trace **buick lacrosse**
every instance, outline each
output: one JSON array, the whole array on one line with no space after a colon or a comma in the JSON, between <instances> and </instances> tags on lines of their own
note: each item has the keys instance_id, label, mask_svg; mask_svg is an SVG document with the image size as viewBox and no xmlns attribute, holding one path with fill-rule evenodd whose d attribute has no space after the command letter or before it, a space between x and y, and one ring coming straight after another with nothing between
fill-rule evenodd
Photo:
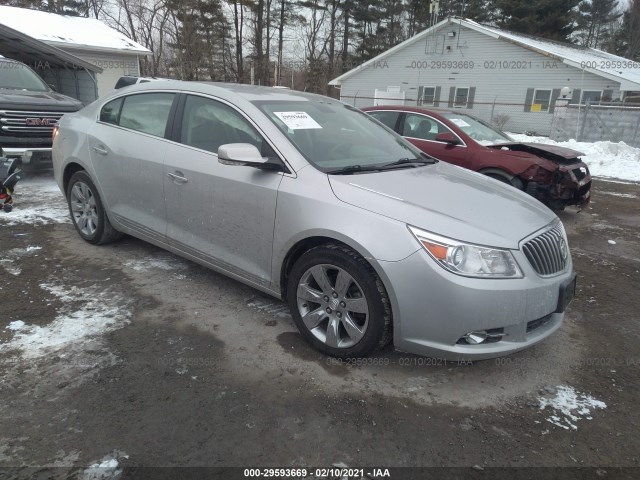
<instances>
[{"instance_id":1,"label":"buick lacrosse","mask_svg":"<svg viewBox=\"0 0 640 480\"><path fill-rule=\"evenodd\" d=\"M488 177L431 158L373 118L335 99L283 89L237 85L169 81L141 84L118 90L75 113L64 115L54 133L53 156L56 181L68 200L70 214L79 236L92 244L104 244L129 234L193 260L287 302L299 331L312 346L329 355L341 357L365 356L391 342L398 350L450 359L481 359L504 355L530 346L557 331L575 291L575 277L563 225L553 212L527 194Z\"/></svg>"}]
</instances>

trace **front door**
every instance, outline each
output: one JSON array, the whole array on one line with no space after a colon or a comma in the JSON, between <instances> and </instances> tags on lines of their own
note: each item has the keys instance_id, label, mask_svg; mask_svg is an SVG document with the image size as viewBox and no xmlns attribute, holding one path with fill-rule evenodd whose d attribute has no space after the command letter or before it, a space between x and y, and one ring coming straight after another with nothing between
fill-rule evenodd
<instances>
[{"instance_id":1,"label":"front door","mask_svg":"<svg viewBox=\"0 0 640 480\"><path fill-rule=\"evenodd\" d=\"M177 143L170 145L165 156L164 184L167 214L167 236L174 247L260 284L267 285L271 280L271 263L277 192L283 173L264 171L252 167L223 165L218 162L217 152L220 145L232 143L252 143L266 156L272 153L266 141L246 118L229 105L209 97L187 95L182 109L181 129Z\"/></svg>"}]
</instances>

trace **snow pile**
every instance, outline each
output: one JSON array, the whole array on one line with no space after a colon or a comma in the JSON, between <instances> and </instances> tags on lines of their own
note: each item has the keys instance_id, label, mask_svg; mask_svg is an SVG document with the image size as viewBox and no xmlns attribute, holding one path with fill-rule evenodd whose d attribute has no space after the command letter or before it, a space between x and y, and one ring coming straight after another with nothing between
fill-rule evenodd
<instances>
[{"instance_id":1,"label":"snow pile","mask_svg":"<svg viewBox=\"0 0 640 480\"><path fill-rule=\"evenodd\" d=\"M14 196L14 209L9 213L0 211L0 226L13 226L22 224L41 225L56 223L69 223L71 220L65 199L57 185L53 180L41 181L32 181L26 180L17 184Z\"/></svg>"},{"instance_id":2,"label":"snow pile","mask_svg":"<svg viewBox=\"0 0 640 480\"><path fill-rule=\"evenodd\" d=\"M508 133L516 142L533 143L542 143L564 147L579 151L586 154L580 158L588 165L592 175L598 177L607 177L633 181L640 181L640 149L632 147L623 142L600 141L596 142L578 142L572 139L564 142L556 142L547 137L531 136L520 134Z\"/></svg>"},{"instance_id":3,"label":"snow pile","mask_svg":"<svg viewBox=\"0 0 640 480\"><path fill-rule=\"evenodd\" d=\"M604 402L597 400L590 395L576 392L571 386L558 386L555 396L551 398L543 397L539 399L540 410L544 410L548 407L553 410L553 414L547 418L547 421L564 429L578 430L576 424L578 420L583 419L592 420L591 412L595 409L605 409L607 406Z\"/></svg>"},{"instance_id":4,"label":"snow pile","mask_svg":"<svg viewBox=\"0 0 640 480\"><path fill-rule=\"evenodd\" d=\"M63 349L69 346L79 347L84 341L123 327L130 322L131 313L126 299L95 287L81 288L50 284L40 284L41 288L53 295L64 304L57 316L50 324L42 326L34 325L26 325L21 321L12 322L8 328L16 333L9 342L0 343L0 352L16 350L20 351L24 359L34 359ZM76 304L80 308L73 308Z\"/></svg>"}]
</instances>

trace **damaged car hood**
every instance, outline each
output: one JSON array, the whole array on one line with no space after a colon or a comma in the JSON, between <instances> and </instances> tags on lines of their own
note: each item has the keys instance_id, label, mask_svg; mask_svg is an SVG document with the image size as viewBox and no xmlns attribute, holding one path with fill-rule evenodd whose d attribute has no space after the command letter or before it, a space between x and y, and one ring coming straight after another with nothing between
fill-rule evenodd
<instances>
[{"instance_id":1,"label":"damaged car hood","mask_svg":"<svg viewBox=\"0 0 640 480\"><path fill-rule=\"evenodd\" d=\"M584 153L564 147L553 145L538 143L527 143L513 142L511 143L501 143L488 146L488 148L502 151L506 150L510 152L519 152L528 153L552 161L566 162L568 160L574 160L585 155Z\"/></svg>"}]
</instances>

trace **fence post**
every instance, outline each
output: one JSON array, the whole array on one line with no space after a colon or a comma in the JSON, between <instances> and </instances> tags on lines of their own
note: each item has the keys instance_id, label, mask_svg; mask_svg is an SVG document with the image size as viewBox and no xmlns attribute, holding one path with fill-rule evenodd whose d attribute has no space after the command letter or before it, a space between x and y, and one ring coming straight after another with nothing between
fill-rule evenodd
<instances>
[{"instance_id":1,"label":"fence post","mask_svg":"<svg viewBox=\"0 0 640 480\"><path fill-rule=\"evenodd\" d=\"M576 141L581 142L584 137L584 131L586 123L588 113L590 106L590 102L588 101L587 100L584 111L584 116L581 123L580 128L580 132Z\"/></svg>"},{"instance_id":2,"label":"fence post","mask_svg":"<svg viewBox=\"0 0 640 480\"><path fill-rule=\"evenodd\" d=\"M490 123L493 124L494 122L494 113L497 96L496 98L495 96L492 104L492 108L490 118Z\"/></svg>"}]
</instances>

